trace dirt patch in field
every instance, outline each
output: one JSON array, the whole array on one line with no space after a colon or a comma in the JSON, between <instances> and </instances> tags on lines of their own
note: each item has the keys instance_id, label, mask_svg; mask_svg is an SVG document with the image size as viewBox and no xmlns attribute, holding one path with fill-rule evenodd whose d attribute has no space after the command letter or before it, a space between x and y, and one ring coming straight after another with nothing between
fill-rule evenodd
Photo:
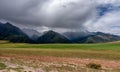
<instances>
[{"instance_id":1,"label":"dirt patch in field","mask_svg":"<svg viewBox=\"0 0 120 72\"><path fill-rule=\"evenodd\" d=\"M118 69L120 69L120 61L118 60L114 61L116 60L113 61L109 60L104 60L90 59L85 59L75 58L71 58L57 57L49 57L35 56L24 56L10 55L4 55L0 56L0 58L4 58L2 57L6 58L10 58L19 59L17 60L21 59L25 61L31 61L29 60L37 62L42 62L57 63L67 63L71 64L84 66L89 63L94 63L101 64L103 68Z\"/></svg>"}]
</instances>

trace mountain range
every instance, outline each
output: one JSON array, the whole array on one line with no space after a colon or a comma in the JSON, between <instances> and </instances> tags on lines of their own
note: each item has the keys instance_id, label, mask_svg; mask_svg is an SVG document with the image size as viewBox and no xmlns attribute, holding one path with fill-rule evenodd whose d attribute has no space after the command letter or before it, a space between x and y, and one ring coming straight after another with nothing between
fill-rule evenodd
<instances>
[{"instance_id":1,"label":"mountain range","mask_svg":"<svg viewBox=\"0 0 120 72\"><path fill-rule=\"evenodd\" d=\"M15 26L10 23L0 23L0 40L9 40L10 42L19 43L42 43L40 44L45 43L100 43L107 42L118 41L120 40L120 36L110 34L99 32L87 32L89 31L81 32L74 32L58 33L57 32L50 30L51 31L47 31L42 34L35 30L31 29L20 29L19 27Z\"/></svg>"}]
</instances>

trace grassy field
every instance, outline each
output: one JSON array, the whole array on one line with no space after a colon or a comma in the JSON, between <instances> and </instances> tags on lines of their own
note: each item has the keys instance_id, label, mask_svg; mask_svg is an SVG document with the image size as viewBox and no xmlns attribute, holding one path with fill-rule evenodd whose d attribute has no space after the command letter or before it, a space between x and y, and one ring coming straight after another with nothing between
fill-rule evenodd
<instances>
[{"instance_id":1,"label":"grassy field","mask_svg":"<svg viewBox=\"0 0 120 72\"><path fill-rule=\"evenodd\" d=\"M1 69L3 69L4 67L5 72L12 72L16 70L18 70L15 72L26 72L28 71L33 72L37 72L36 69L39 69L40 72L48 72L51 70L55 70L51 72L55 72L91 72L119 72L120 70L119 68L120 64L120 42L105 43L93 44L35 44L17 43L11 43L7 41L0 41L0 57ZM93 68L92 70L85 67L86 63L88 62L88 63L92 61L95 61L95 63L101 63L102 67L104 67L108 66L112 68L112 70L110 69L94 70ZM74 62L78 62L80 63L80 67L79 64L74 66ZM23 58L27 59L27 61L22 60ZM81 63L85 64L82 68ZM8 57L11 59L5 58L1 58L4 57ZM13 64L15 64L15 66L13 69ZM28 68L28 67L32 67L34 69ZM64 61L66 62L68 63L64 63ZM73 62L73 63L71 62L72 60ZM46 62L49 61L51 62ZM5 67L6 64L6 69ZM40 71L43 70L45 71ZM69 63L70 61L70 65ZM29 66L27 67L25 66ZM10 71L11 70L13 71ZM55 71L56 70L58 71Z\"/></svg>"},{"instance_id":2,"label":"grassy field","mask_svg":"<svg viewBox=\"0 0 120 72\"><path fill-rule=\"evenodd\" d=\"M101 59L116 60L120 60L120 43L118 42L112 43L96 44L25 44L15 43L17 44L7 42L5 41L1 41L0 44L0 54L12 54L25 55L29 55L44 56L48 56L63 57L78 58L90 58Z\"/></svg>"}]
</instances>

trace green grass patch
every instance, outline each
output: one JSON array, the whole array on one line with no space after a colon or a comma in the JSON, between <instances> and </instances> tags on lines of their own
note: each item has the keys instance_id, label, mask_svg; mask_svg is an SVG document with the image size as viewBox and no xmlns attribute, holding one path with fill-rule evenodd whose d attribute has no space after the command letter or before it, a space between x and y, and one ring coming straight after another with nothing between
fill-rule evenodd
<instances>
[{"instance_id":1,"label":"green grass patch","mask_svg":"<svg viewBox=\"0 0 120 72\"><path fill-rule=\"evenodd\" d=\"M91 49L104 50L120 50L120 44L106 44L108 43L104 44L27 44L13 43L9 43L5 44L0 44L0 48L34 48L47 49Z\"/></svg>"},{"instance_id":2,"label":"green grass patch","mask_svg":"<svg viewBox=\"0 0 120 72\"><path fill-rule=\"evenodd\" d=\"M0 44L0 55L4 55L8 54L6 55L12 54L21 55L25 55L32 56L30 55L41 56L46 56L61 57L77 58L90 58L101 59L116 60L120 60L120 43L108 43L92 44L33 44L17 43L5 43L3 44L4 43Z\"/></svg>"},{"instance_id":3,"label":"green grass patch","mask_svg":"<svg viewBox=\"0 0 120 72\"><path fill-rule=\"evenodd\" d=\"M2 70L6 68L7 67L4 63L0 63L0 70Z\"/></svg>"}]
</instances>

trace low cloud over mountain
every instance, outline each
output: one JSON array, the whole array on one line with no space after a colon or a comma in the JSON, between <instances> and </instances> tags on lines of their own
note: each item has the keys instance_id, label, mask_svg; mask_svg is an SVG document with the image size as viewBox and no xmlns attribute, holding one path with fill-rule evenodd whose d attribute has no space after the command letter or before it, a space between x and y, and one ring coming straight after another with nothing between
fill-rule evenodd
<instances>
[{"instance_id":1,"label":"low cloud over mountain","mask_svg":"<svg viewBox=\"0 0 120 72\"><path fill-rule=\"evenodd\" d=\"M82 31L83 33L84 29L86 31L98 31L115 34L120 35L120 15L120 1L118 0L0 0L0 20L3 21L8 21L13 23L13 24L22 28L30 28L35 29L41 32L49 30L54 30L58 32L68 32L66 31L72 32L77 31Z\"/></svg>"}]
</instances>

